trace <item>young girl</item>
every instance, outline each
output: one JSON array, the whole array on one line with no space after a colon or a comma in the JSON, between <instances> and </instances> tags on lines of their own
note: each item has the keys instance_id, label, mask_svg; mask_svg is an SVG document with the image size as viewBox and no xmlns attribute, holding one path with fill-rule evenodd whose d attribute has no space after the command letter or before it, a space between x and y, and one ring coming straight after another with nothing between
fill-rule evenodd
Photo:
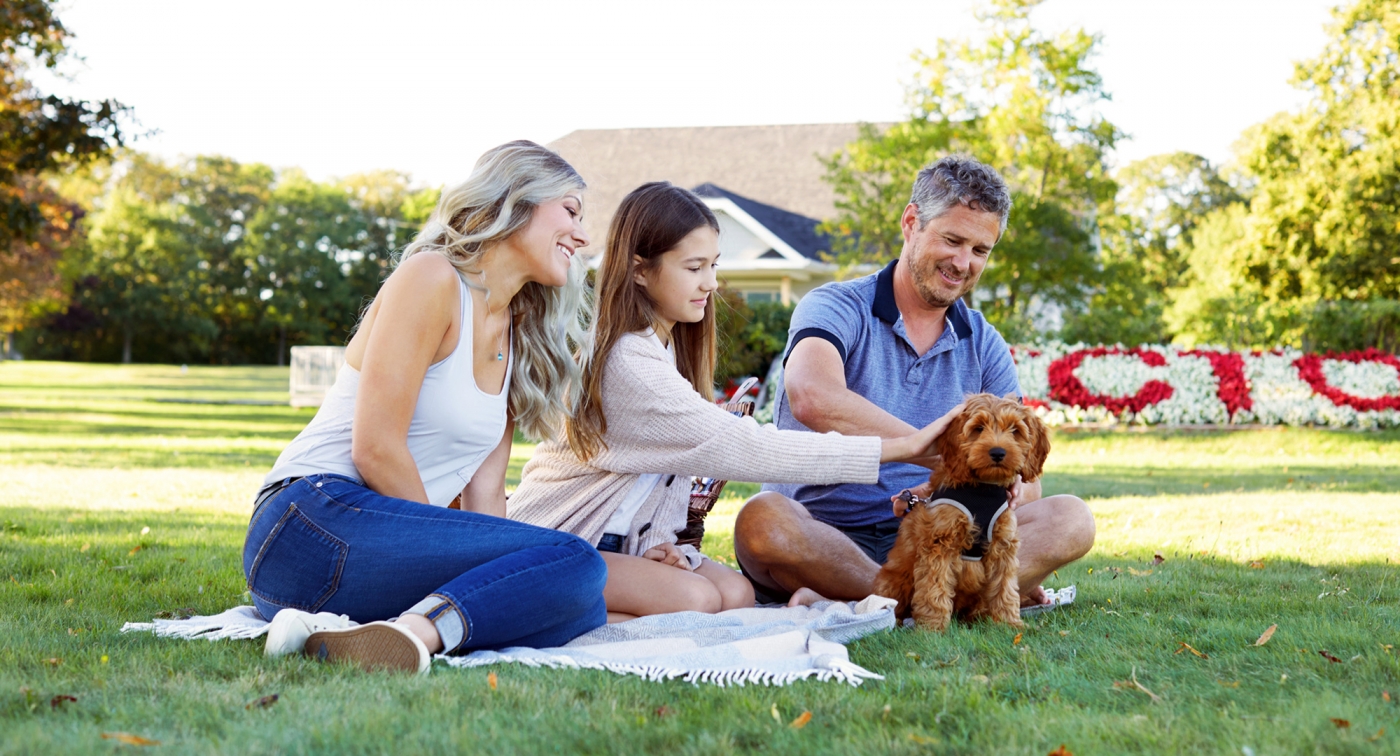
<instances>
[{"instance_id":1,"label":"young girl","mask_svg":"<svg viewBox=\"0 0 1400 756\"><path fill-rule=\"evenodd\" d=\"M583 180L563 158L531 142L512 142L485 153L466 182L445 191L430 219L383 286L346 350L346 361L317 415L279 457L256 501L242 558L255 608L270 620L268 654L305 651L323 659L343 658L368 666L427 671L430 654L514 645L557 646L605 622L601 593L606 567L593 547L572 535L505 520L504 480L515 426L532 436L548 436L562 427L565 385L578 378L569 337L581 336L582 268L574 254L589 241L581 225Z\"/></svg>"},{"instance_id":2,"label":"young girl","mask_svg":"<svg viewBox=\"0 0 1400 756\"><path fill-rule=\"evenodd\" d=\"M512 519L573 532L599 548L609 568L604 594L610 622L659 613L690 610L711 612L754 605L753 586L740 574L675 541L686 522L691 476L771 482L839 483L877 480L881 462L922 460L942 427L938 422L911 436L889 440L780 430L731 415L712 402L715 359L715 294L719 223L700 198L667 182L643 184L624 199L612 220L606 251L598 277L593 351L586 361L566 439L543 443L522 472L522 482L508 502Z\"/></svg>"}]
</instances>

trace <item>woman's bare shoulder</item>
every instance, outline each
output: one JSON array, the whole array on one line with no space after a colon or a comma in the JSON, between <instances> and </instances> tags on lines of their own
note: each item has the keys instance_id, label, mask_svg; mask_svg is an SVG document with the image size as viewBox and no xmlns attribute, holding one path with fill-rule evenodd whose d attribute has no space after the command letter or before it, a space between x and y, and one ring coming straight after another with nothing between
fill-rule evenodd
<instances>
[{"instance_id":1,"label":"woman's bare shoulder","mask_svg":"<svg viewBox=\"0 0 1400 756\"><path fill-rule=\"evenodd\" d=\"M444 256L434 253L419 253L401 262L386 280L377 298L381 302L389 304L392 309L401 310L405 307L412 309L428 309L439 311L451 302L457 300L460 278L455 267ZM445 312L453 312L449 306Z\"/></svg>"}]
</instances>

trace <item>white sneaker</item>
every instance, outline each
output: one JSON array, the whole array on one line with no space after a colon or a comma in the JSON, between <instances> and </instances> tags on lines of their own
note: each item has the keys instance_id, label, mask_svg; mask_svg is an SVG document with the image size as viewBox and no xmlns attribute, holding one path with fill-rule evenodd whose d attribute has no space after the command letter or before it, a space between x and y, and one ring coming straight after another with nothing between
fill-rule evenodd
<instances>
[{"instance_id":1,"label":"white sneaker","mask_svg":"<svg viewBox=\"0 0 1400 756\"><path fill-rule=\"evenodd\" d=\"M321 630L312 634L305 643L305 653L323 661L348 661L367 670L381 669L426 674L430 668L431 658L424 643L404 625L388 621L377 621L349 628Z\"/></svg>"},{"instance_id":2,"label":"white sneaker","mask_svg":"<svg viewBox=\"0 0 1400 756\"><path fill-rule=\"evenodd\" d=\"M265 656L279 656L302 652L311 633L323 630L340 629L357 626L344 615L337 615L325 612L314 614L294 609L288 608L279 611L274 617L269 626L265 648Z\"/></svg>"}]
</instances>

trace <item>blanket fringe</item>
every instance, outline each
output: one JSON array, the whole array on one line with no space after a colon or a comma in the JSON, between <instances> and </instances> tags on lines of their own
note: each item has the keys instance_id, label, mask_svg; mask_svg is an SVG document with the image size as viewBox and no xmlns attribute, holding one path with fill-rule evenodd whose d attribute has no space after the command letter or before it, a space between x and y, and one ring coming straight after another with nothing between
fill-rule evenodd
<instances>
[{"instance_id":1,"label":"blanket fringe","mask_svg":"<svg viewBox=\"0 0 1400 756\"><path fill-rule=\"evenodd\" d=\"M228 639L235 640L258 638L267 633L266 627L235 626L219 627L184 626L174 623L162 626L155 623L124 623L120 633L140 632L149 632L161 638L192 639L202 639L211 641Z\"/></svg>"},{"instance_id":2,"label":"blanket fringe","mask_svg":"<svg viewBox=\"0 0 1400 756\"><path fill-rule=\"evenodd\" d=\"M581 662L568 656L520 657L498 653L489 658L450 657L441 655L434 658L454 667L473 668L508 662L519 663L532 667L545 667L553 669L591 669L609 671L621 675L635 675L654 683L679 678L698 687L701 682L723 687L731 685L743 686L750 683L774 687L785 686L804 679L813 678L823 682L834 680L858 687L866 679L883 680L884 676L870 671L853 663L833 660L828 668L804 670L786 673L776 673L758 668L681 670L652 666L642 666L612 662Z\"/></svg>"}]
</instances>

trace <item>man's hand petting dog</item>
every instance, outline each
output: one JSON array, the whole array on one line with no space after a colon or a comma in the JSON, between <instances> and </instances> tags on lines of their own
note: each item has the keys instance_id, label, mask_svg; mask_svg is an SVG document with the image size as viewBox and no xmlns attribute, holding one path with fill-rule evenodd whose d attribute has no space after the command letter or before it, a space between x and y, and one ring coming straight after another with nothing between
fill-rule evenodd
<instances>
[{"instance_id":1,"label":"man's hand petting dog","mask_svg":"<svg viewBox=\"0 0 1400 756\"><path fill-rule=\"evenodd\" d=\"M670 543L663 543L648 550L641 556L665 564L690 571L691 567L689 561L675 545Z\"/></svg>"}]
</instances>

